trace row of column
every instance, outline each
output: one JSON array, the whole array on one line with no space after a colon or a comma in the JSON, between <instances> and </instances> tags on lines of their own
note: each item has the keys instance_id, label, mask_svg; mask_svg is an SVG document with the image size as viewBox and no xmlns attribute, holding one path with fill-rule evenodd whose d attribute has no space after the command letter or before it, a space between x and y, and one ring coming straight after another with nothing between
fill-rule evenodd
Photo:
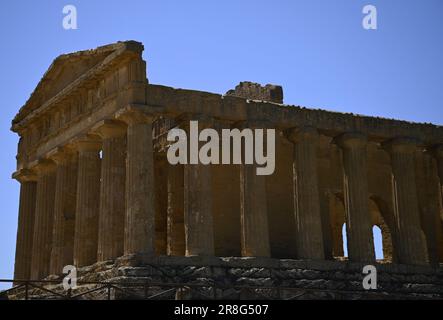
<instances>
[{"instance_id":1,"label":"row of column","mask_svg":"<svg viewBox=\"0 0 443 320\"><path fill-rule=\"evenodd\" d=\"M152 117L142 112L123 110L115 116L120 121L106 120L96 125L90 134L74 140L69 146L53 151L30 170L22 170L15 176L21 183L15 278L41 278L47 275L60 273L63 266L71 262L78 267L131 254L155 254L154 163L152 137ZM173 168L168 176L168 233L180 235L171 239L167 246L167 254L177 254L184 251L186 255L214 255L211 178L210 165L196 164ZM298 258L324 260L324 254L317 171L317 148L318 132L314 127L287 130L287 137L294 145L293 170L293 194ZM367 138L359 133L345 133L333 140L342 149L344 178L343 180L349 257L351 261L370 262L375 260L372 235L372 227L369 215L366 152ZM381 144L391 156L393 201L398 240L399 262L406 264L426 264L426 246L420 226L414 168L415 141L408 139L394 139ZM241 210L241 244L243 256L270 256L265 180L265 176L257 176L254 165L241 165L240 174ZM441 182L443 178L443 151L436 148L440 176ZM174 240L182 236L180 228L184 224L184 243ZM66 245L68 238L73 238L72 245ZM179 183L183 176L184 187ZM68 226L70 219L75 227Z\"/></svg>"},{"instance_id":2,"label":"row of column","mask_svg":"<svg viewBox=\"0 0 443 320\"><path fill-rule=\"evenodd\" d=\"M317 129L310 127L292 129L287 132L287 137L294 145L293 170L293 190L296 242L298 258L320 260L325 259L325 255L320 206L317 167L317 148L318 134ZM417 146L415 139L399 138L383 142L382 147L390 154L392 170L393 203L399 263L418 265L427 263L427 255L426 242L421 228L415 176L414 155ZM363 262L374 262L375 257L371 218L369 214L369 198L367 170L367 139L365 135L353 132L340 135L333 140L342 150L343 162L343 178L344 200L348 241L348 253L350 261ZM211 174L209 167L202 165L187 165L185 169L185 213L186 255L214 255L210 182ZM268 230L265 177L257 176L254 165L240 165L240 175L241 247L243 256L270 257L270 246ZM436 153L441 173L443 162L443 150Z\"/></svg>"},{"instance_id":3,"label":"row of column","mask_svg":"<svg viewBox=\"0 0 443 320\"><path fill-rule=\"evenodd\" d=\"M50 152L47 157L34 164L31 169L23 169L14 177L21 182L19 217L14 279L39 279L51 274L61 274L63 266L70 264L83 266L129 254L152 254L154 250L154 195L152 132L152 118L141 112L131 111L124 111L117 115L120 121L108 120L102 121L93 128L93 133L74 140L67 146Z\"/></svg>"},{"instance_id":4,"label":"row of column","mask_svg":"<svg viewBox=\"0 0 443 320\"><path fill-rule=\"evenodd\" d=\"M397 238L398 262L404 264L427 264L426 242L421 228L415 176L414 157L416 149L416 142L412 139L400 138L384 142L382 146L389 154L391 159L392 173L393 204L396 227L395 233ZM367 174L367 139L362 133L345 133L335 138L334 142L342 149L344 201L348 242L348 253L350 261L365 262L373 262L375 258L371 222L368 201L369 196ZM312 259L322 258L323 250L321 239L321 227L316 169L316 142L318 134L314 128L305 128L291 131L289 138L295 144L294 157L294 184L295 214L297 229L297 247L300 257ZM311 180L305 176L310 171ZM440 156L439 163L443 162ZM309 179L309 184L304 180Z\"/></svg>"},{"instance_id":5,"label":"row of column","mask_svg":"<svg viewBox=\"0 0 443 320\"><path fill-rule=\"evenodd\" d=\"M398 263L415 265L427 263L427 255L426 242L421 227L416 185L414 161L414 154L416 150L416 141L412 139L401 138L389 140L381 144L383 148L389 153L391 160L394 217L396 224L395 234L397 239ZM344 133L333 140L342 149L343 169L343 179L344 201L348 242L348 253L350 261L363 262L371 262L375 261L371 219L369 213L369 198L367 172L367 137L360 133ZM288 137L294 144L294 185L295 215L297 230L297 248L300 258L317 259L323 259L323 250L316 167L316 142L318 138L318 132L313 128L304 128L291 131ZM443 162L443 157L436 157L441 166Z\"/></svg>"}]
</instances>

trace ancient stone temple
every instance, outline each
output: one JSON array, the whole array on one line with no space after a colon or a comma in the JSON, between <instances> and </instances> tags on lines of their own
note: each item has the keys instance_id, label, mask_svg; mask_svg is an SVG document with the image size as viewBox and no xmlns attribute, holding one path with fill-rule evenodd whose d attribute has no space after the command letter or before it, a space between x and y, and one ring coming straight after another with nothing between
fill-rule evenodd
<instances>
[{"instance_id":1,"label":"ancient stone temple","mask_svg":"<svg viewBox=\"0 0 443 320\"><path fill-rule=\"evenodd\" d=\"M150 84L146 75L146 63L142 58L143 45L137 42L127 41L57 57L12 122L12 130L19 135L16 172L12 175L21 185L14 279L41 279L62 276L64 265L75 265L83 279L151 281L161 283L200 283L228 288L217 293L222 297L236 297L235 285L307 289L313 290L310 296L334 298L334 290L361 292L362 265L373 264L379 272L379 291L388 295L443 296L443 211L442 207L443 165L443 127L395 120L318 110L283 104L283 89L279 86L243 82L223 95ZM187 128L190 120L198 120L200 125L221 130L225 128L272 128L276 130L275 173L267 176L255 175L254 166L245 164L225 165L209 165L197 164L173 165L167 161L167 133L172 128ZM384 258L375 260L373 229L381 230ZM342 234L346 234L348 256L344 257Z\"/></svg>"}]
</instances>

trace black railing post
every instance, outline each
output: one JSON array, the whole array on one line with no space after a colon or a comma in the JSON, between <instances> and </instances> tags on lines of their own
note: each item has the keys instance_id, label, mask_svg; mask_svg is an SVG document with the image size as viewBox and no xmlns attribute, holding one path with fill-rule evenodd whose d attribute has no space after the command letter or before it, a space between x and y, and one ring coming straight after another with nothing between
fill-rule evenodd
<instances>
[{"instance_id":1,"label":"black railing post","mask_svg":"<svg viewBox=\"0 0 443 320\"><path fill-rule=\"evenodd\" d=\"M25 283L25 300L28 300L28 291L29 285L27 280Z\"/></svg>"},{"instance_id":2,"label":"black railing post","mask_svg":"<svg viewBox=\"0 0 443 320\"><path fill-rule=\"evenodd\" d=\"M107 284L107 296L108 300L111 300L111 285L109 284Z\"/></svg>"}]
</instances>

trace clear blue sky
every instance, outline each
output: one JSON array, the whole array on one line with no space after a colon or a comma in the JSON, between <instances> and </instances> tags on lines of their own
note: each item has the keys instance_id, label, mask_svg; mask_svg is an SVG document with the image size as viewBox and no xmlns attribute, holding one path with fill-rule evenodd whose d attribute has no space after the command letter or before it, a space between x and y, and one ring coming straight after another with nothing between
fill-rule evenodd
<instances>
[{"instance_id":1,"label":"clear blue sky","mask_svg":"<svg viewBox=\"0 0 443 320\"><path fill-rule=\"evenodd\" d=\"M286 103L378 116L443 124L442 102L443 98L443 0L406 1L314 0L298 1L294 0L192 1L74 1L43 0L39 1L0 1L0 30L1 40L0 63L1 76L0 141L0 200L3 208L0 223L0 278L12 278L15 246L19 184L9 178L15 167L17 136L9 131L11 119L27 99L54 58L60 54L95 47L120 40L134 39L143 42L145 46L144 58L148 63L148 77L151 83L223 93L243 80L283 85ZM367 31L362 28L362 7L367 4L375 4L378 10L378 31ZM73 3L78 9L78 30L65 31L62 27L62 7Z\"/></svg>"}]
</instances>

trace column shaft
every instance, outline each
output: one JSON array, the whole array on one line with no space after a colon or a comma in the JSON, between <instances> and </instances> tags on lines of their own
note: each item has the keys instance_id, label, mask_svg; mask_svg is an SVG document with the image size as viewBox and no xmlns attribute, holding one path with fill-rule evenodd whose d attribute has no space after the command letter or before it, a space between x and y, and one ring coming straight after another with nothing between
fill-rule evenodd
<instances>
[{"instance_id":1,"label":"column shaft","mask_svg":"<svg viewBox=\"0 0 443 320\"><path fill-rule=\"evenodd\" d=\"M293 187L294 209L296 225L296 235L297 257L301 259L313 259L324 260L324 251L321 216L320 211L320 202L318 186L317 161L317 144L318 134L315 129L310 127L291 131L289 138L294 144L293 179Z\"/></svg>"},{"instance_id":2,"label":"column shaft","mask_svg":"<svg viewBox=\"0 0 443 320\"><path fill-rule=\"evenodd\" d=\"M167 255L176 255L180 256L185 254L185 243L184 220L183 195L184 197L184 178L183 165L178 164L176 165L169 165L168 172L168 197L167 220Z\"/></svg>"},{"instance_id":3,"label":"column shaft","mask_svg":"<svg viewBox=\"0 0 443 320\"><path fill-rule=\"evenodd\" d=\"M74 216L75 208L69 206L69 196L73 189L75 190L75 181L76 177L71 167L72 166L70 157L67 153L67 151L60 150L51 157L57 164L56 175L56 182L54 206L54 216L52 242L52 246L50 266L50 274L61 274L64 266L72 263L72 255L69 257L66 252L71 248L67 248L68 243L70 243L68 225L70 216Z\"/></svg>"},{"instance_id":4,"label":"column shaft","mask_svg":"<svg viewBox=\"0 0 443 320\"><path fill-rule=\"evenodd\" d=\"M14 279L30 279L30 273L32 253L33 238L34 218L36 194L37 183L36 182L36 177L33 173L23 174L19 174L15 178L21 182L20 190L19 213L17 235L16 250L14 270Z\"/></svg>"},{"instance_id":5,"label":"column shaft","mask_svg":"<svg viewBox=\"0 0 443 320\"><path fill-rule=\"evenodd\" d=\"M410 139L396 139L384 144L391 157L392 173L393 203L395 217L397 229L397 235L398 257L399 263L408 264L427 264L427 252L425 239L421 226L418 204L415 170L414 159L414 153L416 149L416 144L414 140Z\"/></svg>"},{"instance_id":6,"label":"column shaft","mask_svg":"<svg viewBox=\"0 0 443 320\"><path fill-rule=\"evenodd\" d=\"M75 156L70 159L68 166L67 193L65 201L64 218L64 265L73 264L74 248L75 236L76 206L77 184L78 164L78 160Z\"/></svg>"},{"instance_id":7,"label":"column shaft","mask_svg":"<svg viewBox=\"0 0 443 320\"><path fill-rule=\"evenodd\" d=\"M439 183L439 192L440 200L437 206L441 208L441 206L443 203L443 145L441 144L433 147L432 153L436 160L437 172ZM439 215L436 220L436 226L435 226L438 240L443 238L443 218ZM440 262L443 262L443 241L440 240L436 245L437 249L437 255Z\"/></svg>"},{"instance_id":8,"label":"column shaft","mask_svg":"<svg viewBox=\"0 0 443 320\"><path fill-rule=\"evenodd\" d=\"M270 247L268 223L267 210L266 185L266 180L265 176L257 175L256 170L257 166L242 164L240 170L240 199L241 203L240 207L241 213L241 246L242 256L270 257Z\"/></svg>"},{"instance_id":9,"label":"column shaft","mask_svg":"<svg viewBox=\"0 0 443 320\"><path fill-rule=\"evenodd\" d=\"M199 255L214 255L213 223L212 208L212 194L211 179L212 181L211 168L209 165L198 164L194 165L185 165L184 172L184 215L186 243L186 256Z\"/></svg>"},{"instance_id":10,"label":"column shaft","mask_svg":"<svg viewBox=\"0 0 443 320\"><path fill-rule=\"evenodd\" d=\"M437 166L438 176L440 183L440 191L442 199L442 204L443 202L443 145L439 145L434 148L433 152L434 158L435 156Z\"/></svg>"},{"instance_id":11,"label":"column shaft","mask_svg":"<svg viewBox=\"0 0 443 320\"><path fill-rule=\"evenodd\" d=\"M84 141L77 144L78 154L77 194L76 203L75 235L74 239L74 265L78 267L94 264L97 260L98 236L98 225L100 194L100 158L99 153L101 144L96 141Z\"/></svg>"},{"instance_id":12,"label":"column shaft","mask_svg":"<svg viewBox=\"0 0 443 320\"><path fill-rule=\"evenodd\" d=\"M367 159L366 150L367 142L365 136L357 133L345 133L336 140L342 149L343 159L344 183L344 200L346 220L347 241L349 260L359 262L371 262L375 261L375 255L371 220L369 214L369 198L367 174Z\"/></svg>"},{"instance_id":13,"label":"column shaft","mask_svg":"<svg viewBox=\"0 0 443 320\"><path fill-rule=\"evenodd\" d=\"M114 135L107 132L102 134L103 142L102 158L100 204L98 246L98 261L103 261L116 258L122 255L124 251L124 233L125 211L125 162L126 136L122 135L123 131L120 134Z\"/></svg>"},{"instance_id":14,"label":"column shaft","mask_svg":"<svg viewBox=\"0 0 443 320\"><path fill-rule=\"evenodd\" d=\"M55 165L51 162L45 160L37 165L38 175L34 228L33 243L31 267L31 279L41 279L49 275L49 267L51 251L54 214L55 184L56 179L55 174Z\"/></svg>"},{"instance_id":15,"label":"column shaft","mask_svg":"<svg viewBox=\"0 0 443 320\"><path fill-rule=\"evenodd\" d=\"M144 253L153 254L155 249L155 234L154 181L154 164L152 134L152 120L148 119L142 122L138 122L133 118L128 122L127 137L126 195L127 199L124 254Z\"/></svg>"},{"instance_id":16,"label":"column shaft","mask_svg":"<svg viewBox=\"0 0 443 320\"><path fill-rule=\"evenodd\" d=\"M207 256L212 256L215 254L213 216L212 203L212 170L211 165L206 165L200 164L188 164L184 165L184 214L185 236L186 249L184 253L188 256L198 255ZM189 136L196 130L197 135L199 130L210 127L213 123L212 119L200 117L198 124L199 129L186 125L184 126ZM197 155L191 153L196 152L190 143L189 158Z\"/></svg>"},{"instance_id":17,"label":"column shaft","mask_svg":"<svg viewBox=\"0 0 443 320\"><path fill-rule=\"evenodd\" d=\"M154 166L154 180L156 181L155 188L155 247L157 255L163 255L167 254L167 178L168 162L165 154L160 152L156 154Z\"/></svg>"}]
</instances>

